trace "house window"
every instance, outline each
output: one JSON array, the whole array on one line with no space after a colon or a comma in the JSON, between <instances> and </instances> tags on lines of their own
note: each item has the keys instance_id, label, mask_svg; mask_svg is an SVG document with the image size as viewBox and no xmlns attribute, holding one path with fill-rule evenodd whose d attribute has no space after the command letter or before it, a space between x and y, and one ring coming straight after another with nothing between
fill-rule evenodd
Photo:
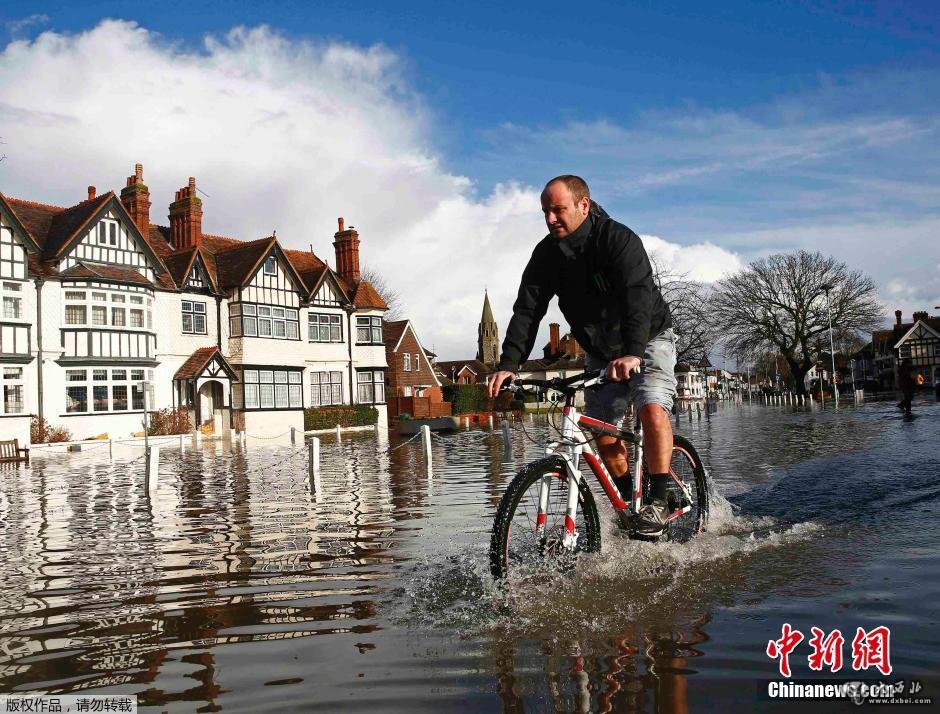
<instances>
[{"instance_id":1,"label":"house window","mask_svg":"<svg viewBox=\"0 0 940 714\"><path fill-rule=\"evenodd\" d=\"M311 385L311 396L310 405L314 407L343 404L343 380L341 371L310 372Z\"/></svg>"},{"instance_id":2,"label":"house window","mask_svg":"<svg viewBox=\"0 0 940 714\"><path fill-rule=\"evenodd\" d=\"M379 316L361 316L356 318L357 332L357 344L383 344L382 325L382 318Z\"/></svg>"},{"instance_id":3,"label":"house window","mask_svg":"<svg viewBox=\"0 0 940 714\"><path fill-rule=\"evenodd\" d=\"M112 325L115 326L121 327L125 326L125 312L124 308L118 308L112 307Z\"/></svg>"},{"instance_id":4,"label":"house window","mask_svg":"<svg viewBox=\"0 0 940 714\"><path fill-rule=\"evenodd\" d=\"M22 316L22 300L19 296L21 289L21 284L12 282L4 282L2 285L3 292L8 294L3 296L2 313L3 317L7 319L20 319ZM8 293L17 293L17 295L11 295Z\"/></svg>"},{"instance_id":5,"label":"house window","mask_svg":"<svg viewBox=\"0 0 940 714\"><path fill-rule=\"evenodd\" d=\"M311 313L308 313L308 327L309 341L314 342L332 342L343 343L342 325L342 319L341 315L317 313Z\"/></svg>"},{"instance_id":6,"label":"house window","mask_svg":"<svg viewBox=\"0 0 940 714\"><path fill-rule=\"evenodd\" d=\"M3 401L1 413L8 414L24 413L24 402L23 367L3 367L2 372L2 383Z\"/></svg>"},{"instance_id":7,"label":"house window","mask_svg":"<svg viewBox=\"0 0 940 714\"><path fill-rule=\"evenodd\" d=\"M244 409L279 409L302 408L302 372L298 370L258 369L244 369L242 377L242 397ZM236 407L241 405L236 401Z\"/></svg>"},{"instance_id":8,"label":"house window","mask_svg":"<svg viewBox=\"0 0 940 714\"><path fill-rule=\"evenodd\" d=\"M130 309L129 313L130 317L130 327L137 328L143 328L144 324L143 309Z\"/></svg>"},{"instance_id":9,"label":"house window","mask_svg":"<svg viewBox=\"0 0 940 714\"><path fill-rule=\"evenodd\" d=\"M368 404L369 403L385 403L385 383L384 370L362 370L357 372L358 403Z\"/></svg>"},{"instance_id":10,"label":"house window","mask_svg":"<svg viewBox=\"0 0 940 714\"><path fill-rule=\"evenodd\" d=\"M26 251L14 238L12 230L4 227L0 229L0 277L26 279Z\"/></svg>"},{"instance_id":11,"label":"house window","mask_svg":"<svg viewBox=\"0 0 940 714\"><path fill-rule=\"evenodd\" d=\"M139 383L143 381L144 370L130 370L132 383L128 384L128 370L124 368L118 369L95 368L90 370L66 370L66 412L71 413L98 413L127 411L129 407L128 402L128 392L130 388L133 398L132 409L143 410L143 390ZM88 400L89 394L91 398L90 406Z\"/></svg>"},{"instance_id":12,"label":"house window","mask_svg":"<svg viewBox=\"0 0 940 714\"><path fill-rule=\"evenodd\" d=\"M65 312L65 324L70 325L83 325L86 321L86 309L84 305L66 305Z\"/></svg>"},{"instance_id":13,"label":"house window","mask_svg":"<svg viewBox=\"0 0 940 714\"><path fill-rule=\"evenodd\" d=\"M206 304L201 302L182 301L182 329L183 333L196 334L206 334Z\"/></svg>"},{"instance_id":14,"label":"house window","mask_svg":"<svg viewBox=\"0 0 940 714\"><path fill-rule=\"evenodd\" d=\"M297 309L250 303L237 303L230 305L230 327L232 336L267 337L282 339L299 340L299 313Z\"/></svg>"},{"instance_id":15,"label":"house window","mask_svg":"<svg viewBox=\"0 0 940 714\"><path fill-rule=\"evenodd\" d=\"M102 245L117 246L117 224L115 221L107 220L101 220L98 225L98 244Z\"/></svg>"},{"instance_id":16,"label":"house window","mask_svg":"<svg viewBox=\"0 0 940 714\"><path fill-rule=\"evenodd\" d=\"M264 274L271 275L277 275L277 262L275 256L269 256L265 261L263 270Z\"/></svg>"},{"instance_id":17,"label":"house window","mask_svg":"<svg viewBox=\"0 0 940 714\"><path fill-rule=\"evenodd\" d=\"M411 372L411 355L408 353L403 353L403 371L407 372Z\"/></svg>"},{"instance_id":18,"label":"house window","mask_svg":"<svg viewBox=\"0 0 940 714\"><path fill-rule=\"evenodd\" d=\"M414 369L415 373L420 371L420 364L419 355L417 352L414 356Z\"/></svg>"},{"instance_id":19,"label":"house window","mask_svg":"<svg viewBox=\"0 0 940 714\"><path fill-rule=\"evenodd\" d=\"M93 305L91 308L92 314L92 325L104 326L107 325L107 308L104 306Z\"/></svg>"}]
</instances>

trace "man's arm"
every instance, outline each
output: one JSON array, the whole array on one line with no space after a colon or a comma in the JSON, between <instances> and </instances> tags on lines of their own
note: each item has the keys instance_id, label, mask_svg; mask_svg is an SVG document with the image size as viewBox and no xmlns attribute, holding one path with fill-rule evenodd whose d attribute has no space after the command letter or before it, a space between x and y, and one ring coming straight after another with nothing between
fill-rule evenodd
<instances>
[{"instance_id":1,"label":"man's arm","mask_svg":"<svg viewBox=\"0 0 940 714\"><path fill-rule=\"evenodd\" d=\"M513 314L506 331L498 368L501 371L514 372L518 370L519 366L530 354L535 342L540 322L544 316L553 293L548 277L548 267L542 253L537 245L523 273L516 301L513 306Z\"/></svg>"},{"instance_id":2,"label":"man's arm","mask_svg":"<svg viewBox=\"0 0 940 714\"><path fill-rule=\"evenodd\" d=\"M641 239L629 229L626 236L614 239L611 249L611 264L616 282L620 288L623 311L621 322L621 330L624 342L624 354L642 360L649 340L652 315L653 281L652 268Z\"/></svg>"}]
</instances>

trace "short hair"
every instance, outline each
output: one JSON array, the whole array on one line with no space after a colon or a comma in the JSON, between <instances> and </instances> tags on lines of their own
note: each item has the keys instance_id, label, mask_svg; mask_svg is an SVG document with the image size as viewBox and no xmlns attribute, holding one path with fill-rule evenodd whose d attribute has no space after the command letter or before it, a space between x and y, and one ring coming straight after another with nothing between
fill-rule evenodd
<instances>
[{"instance_id":1,"label":"short hair","mask_svg":"<svg viewBox=\"0 0 940 714\"><path fill-rule=\"evenodd\" d=\"M563 182L567 187L571 193L575 203L579 203L582 198L591 199L590 190L586 182L580 177L576 175L567 174L555 177L546 183L545 188L556 182Z\"/></svg>"}]
</instances>

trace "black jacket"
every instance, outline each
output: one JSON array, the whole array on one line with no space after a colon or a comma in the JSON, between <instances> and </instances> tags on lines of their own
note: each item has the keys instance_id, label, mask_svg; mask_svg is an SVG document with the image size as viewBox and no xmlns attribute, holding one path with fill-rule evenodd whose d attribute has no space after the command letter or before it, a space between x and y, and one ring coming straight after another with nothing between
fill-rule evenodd
<instances>
[{"instance_id":1,"label":"black jacket","mask_svg":"<svg viewBox=\"0 0 940 714\"><path fill-rule=\"evenodd\" d=\"M593 201L591 213L579 229L561 240L548 235L537 244L525 269L502 347L499 370L516 371L532 350L540 323L553 296L558 295L560 308L571 328L573 335L588 354L606 361L629 355L642 359L649 340L672 325L669 310L653 280L652 269L641 239L627 227L613 220Z\"/></svg>"}]
</instances>

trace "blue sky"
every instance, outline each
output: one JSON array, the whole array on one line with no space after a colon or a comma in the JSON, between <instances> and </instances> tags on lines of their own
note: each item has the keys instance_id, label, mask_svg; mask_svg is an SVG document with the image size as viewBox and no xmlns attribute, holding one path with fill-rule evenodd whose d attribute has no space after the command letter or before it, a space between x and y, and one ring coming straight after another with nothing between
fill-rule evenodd
<instances>
[{"instance_id":1,"label":"blue sky","mask_svg":"<svg viewBox=\"0 0 940 714\"><path fill-rule=\"evenodd\" d=\"M121 76L120 56L88 45L120 44L138 28L151 66L191 70L193 88L203 81L227 97L234 77L223 64L236 56L239 72L263 75L252 91L271 90L271 123L300 110L275 92L285 86L313 99L302 107L319 126L315 105L343 106L345 81L350 89L350 132L342 138L360 174L336 181L330 206L346 203L373 235L395 236L371 253L377 269L385 265L414 315L428 322L426 341L445 344L453 357L472 350L458 341L468 322L462 314L441 328L403 263L394 260L389 245L417 244L453 256L456 245L478 240L480 269L468 270L466 295L452 298L449 308L478 318L480 282L490 284L499 323L506 323L520 266L540 233L536 191L549 176L568 171L584 174L605 208L663 249L708 280L763 253L817 247L873 274L888 310L931 308L939 303L940 114L938 108L940 53L940 4L933 2L477 3L159 3L155 4L6 2L0 12L4 48L0 61L0 115L6 158L0 191L64 203L67 187L43 182L26 165L27 129L22 120L48 117L95 126L100 120L59 104L51 111L47 95L14 87L18 71L66 83L73 106L84 104L75 84L94 84L87 74ZM194 169L232 194L250 187L213 172L220 157L195 145L165 166L166 157L130 128L100 165L116 167L97 181L116 188L141 153L157 171L176 171L166 190ZM238 215L239 196L232 196L207 223L240 236L279 220L290 241L330 254L327 231L340 206L303 229L286 198L274 216ZM371 209L387 182L350 199L364 172L377 175L394 163L388 178L413 200L414 219L392 214L395 201L379 212ZM90 88L85 96L125 107L134 90ZM232 39L232 28L268 26L268 36ZM55 162L90 160L65 142ZM310 144L310 161L320 161L332 148ZM311 59L312 54L343 49L343 60ZM216 124L251 143L257 121L248 132ZM483 255L506 251L498 268ZM87 66L56 62L70 53ZM102 24L107 18L129 21L117 27ZM275 166L258 169L273 182ZM457 223L480 227L479 234L459 228ZM271 56L284 61L268 71ZM179 129L192 131L192 116Z\"/></svg>"}]
</instances>

